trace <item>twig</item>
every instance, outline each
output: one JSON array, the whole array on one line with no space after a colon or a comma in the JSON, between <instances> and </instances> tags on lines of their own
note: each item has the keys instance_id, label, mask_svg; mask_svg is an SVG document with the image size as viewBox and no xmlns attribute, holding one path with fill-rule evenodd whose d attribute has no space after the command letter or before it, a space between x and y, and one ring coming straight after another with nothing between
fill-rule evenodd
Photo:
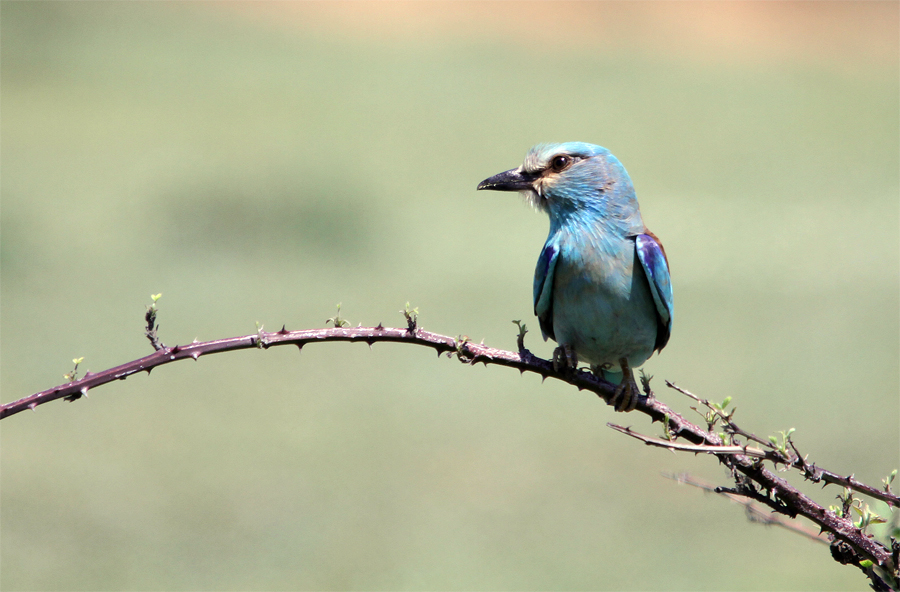
<instances>
[{"instance_id":1,"label":"twig","mask_svg":"<svg viewBox=\"0 0 900 592\"><path fill-rule=\"evenodd\" d=\"M823 481L827 484L832 484L851 489L870 497L884 501L891 507L900 507L900 497L890 492L867 485L855 479L853 475L844 477L806 462L805 458L801 455L792 441L788 437L787 442L794 451L795 456L786 458L776 455L766 456L767 460L787 465L800 470L806 479L816 483ZM706 400L667 380L666 385L703 405L718 415L724 422L730 432L741 436L765 446L771 450L775 450L771 443L741 429L733 422L730 416L725 414Z\"/></svg>"},{"instance_id":2,"label":"twig","mask_svg":"<svg viewBox=\"0 0 900 592\"><path fill-rule=\"evenodd\" d=\"M679 443L672 440L659 439L647 436L634 431L630 428L607 422L608 427L639 440L649 445L674 450L697 453L704 453L718 455L740 455L771 460L771 456L768 452L758 449L741 446L711 445L700 445Z\"/></svg>"}]
</instances>

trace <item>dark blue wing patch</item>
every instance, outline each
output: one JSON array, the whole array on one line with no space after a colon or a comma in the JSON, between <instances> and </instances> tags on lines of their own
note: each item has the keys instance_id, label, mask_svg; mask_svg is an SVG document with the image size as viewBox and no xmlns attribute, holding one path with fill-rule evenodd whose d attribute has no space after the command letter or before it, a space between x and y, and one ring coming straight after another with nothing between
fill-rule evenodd
<instances>
[{"instance_id":1,"label":"dark blue wing patch","mask_svg":"<svg viewBox=\"0 0 900 592\"><path fill-rule=\"evenodd\" d=\"M658 351L665 347L671 334L673 315L673 297L671 281L667 259L664 249L656 236L649 232L636 236L636 246L637 254L649 283L650 291L656 307L658 323L658 332L654 349Z\"/></svg>"},{"instance_id":2,"label":"dark blue wing patch","mask_svg":"<svg viewBox=\"0 0 900 592\"><path fill-rule=\"evenodd\" d=\"M556 245L548 242L544 247L539 257L535 271L533 293L535 314L538 318L544 339L550 338L555 340L552 323L553 311L553 277L558 254L558 249Z\"/></svg>"}]
</instances>

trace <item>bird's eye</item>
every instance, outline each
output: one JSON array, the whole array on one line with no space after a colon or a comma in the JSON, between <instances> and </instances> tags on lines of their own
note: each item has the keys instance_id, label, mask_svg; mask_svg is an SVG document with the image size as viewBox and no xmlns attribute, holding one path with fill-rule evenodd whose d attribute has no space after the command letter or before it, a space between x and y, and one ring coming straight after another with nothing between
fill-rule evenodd
<instances>
[{"instance_id":1,"label":"bird's eye","mask_svg":"<svg viewBox=\"0 0 900 592\"><path fill-rule=\"evenodd\" d=\"M551 169L556 172L560 172L568 167L573 161L572 157L565 155L557 155L552 159L551 164Z\"/></svg>"}]
</instances>

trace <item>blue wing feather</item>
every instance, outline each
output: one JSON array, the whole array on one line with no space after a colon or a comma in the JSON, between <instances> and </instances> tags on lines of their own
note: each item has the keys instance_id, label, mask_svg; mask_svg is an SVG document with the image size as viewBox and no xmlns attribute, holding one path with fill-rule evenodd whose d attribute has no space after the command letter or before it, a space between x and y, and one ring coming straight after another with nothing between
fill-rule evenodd
<instances>
[{"instance_id":1,"label":"blue wing feather","mask_svg":"<svg viewBox=\"0 0 900 592\"><path fill-rule=\"evenodd\" d=\"M539 257L535 271L533 291L535 314L538 318L544 340L548 338L555 339L552 323L553 309L553 278L559 250L555 244L548 241L545 245Z\"/></svg>"},{"instance_id":2,"label":"blue wing feather","mask_svg":"<svg viewBox=\"0 0 900 592\"><path fill-rule=\"evenodd\" d=\"M666 255L664 249L656 236L648 232L636 236L636 246L637 254L649 283L650 289L656 308L659 328L654 349L658 351L665 347L671 334L673 315L673 295L670 274Z\"/></svg>"}]
</instances>

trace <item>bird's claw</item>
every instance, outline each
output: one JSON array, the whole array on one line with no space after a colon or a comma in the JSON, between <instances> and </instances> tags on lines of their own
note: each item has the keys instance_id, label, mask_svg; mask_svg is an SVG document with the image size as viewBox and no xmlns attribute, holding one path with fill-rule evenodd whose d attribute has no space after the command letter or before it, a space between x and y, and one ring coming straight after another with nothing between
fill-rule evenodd
<instances>
[{"instance_id":1,"label":"bird's claw","mask_svg":"<svg viewBox=\"0 0 900 592\"><path fill-rule=\"evenodd\" d=\"M630 380L623 378L622 382L616 389L610 402L614 407L615 411L620 412L629 412L635 409L641 395L639 390L633 379Z\"/></svg>"},{"instance_id":2,"label":"bird's claw","mask_svg":"<svg viewBox=\"0 0 900 592\"><path fill-rule=\"evenodd\" d=\"M635 409L640 398L641 393L635 381L629 364L626 358L622 358L620 361L623 377L620 383L616 389L610 401L616 411L621 412L629 412Z\"/></svg>"},{"instance_id":3,"label":"bird's claw","mask_svg":"<svg viewBox=\"0 0 900 592\"><path fill-rule=\"evenodd\" d=\"M554 371L559 372L564 369L569 370L577 368L578 360L574 348L570 345L566 344L558 347L554 350L552 362L553 364Z\"/></svg>"}]
</instances>

